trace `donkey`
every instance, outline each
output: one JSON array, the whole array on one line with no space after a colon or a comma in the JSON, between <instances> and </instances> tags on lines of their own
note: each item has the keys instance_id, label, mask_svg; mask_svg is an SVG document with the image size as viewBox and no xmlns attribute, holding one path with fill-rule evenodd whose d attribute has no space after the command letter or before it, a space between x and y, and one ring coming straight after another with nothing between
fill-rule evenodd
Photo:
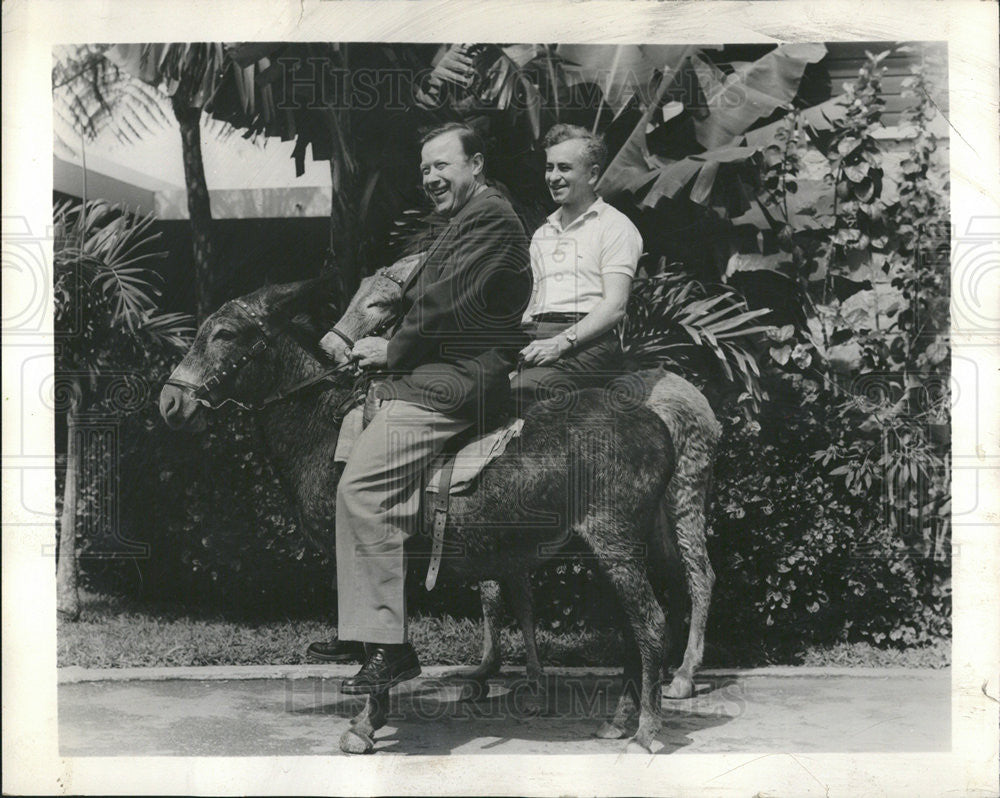
<instances>
[{"instance_id":1,"label":"donkey","mask_svg":"<svg viewBox=\"0 0 1000 798\"><path fill-rule=\"evenodd\" d=\"M672 572L680 560L688 595L683 596L675 578L667 579L668 606L688 600L692 617L684 657L663 697L682 700L694 694L693 676L702 661L705 630L714 578L706 547L706 513L715 453L721 429L705 397L689 381L659 369L644 373L634 381L616 380L608 389L617 392L639 389L646 398L645 405L658 414L667 427L677 451L677 469L664 494L656 521L658 537L665 560L659 564ZM347 366L350 346L361 337L386 331L399 316L404 284L420 263L421 252L403 258L363 279L341 318L319 344L339 366ZM484 598L484 653L482 669L494 662L486 652L498 650L495 624L500 607ZM533 620L523 618L516 608L525 635L529 678L541 672L533 640ZM671 637L677 637L682 623L682 612L671 612ZM572 387L566 386L561 401L569 398ZM483 596L496 596L496 590L487 589ZM561 387L553 383L554 393Z\"/></svg>"},{"instance_id":2,"label":"donkey","mask_svg":"<svg viewBox=\"0 0 1000 798\"><path fill-rule=\"evenodd\" d=\"M629 651L624 675L624 689L613 718L598 731L599 737L622 738L631 715L637 707L640 723L632 739L648 751L659 729L659 671L665 646L666 619L653 583L667 558L662 515L689 533L692 517L702 519L694 534L676 535L686 564L704 554L704 496L707 488L707 468L684 474L693 433L708 464L718 436L717 425L702 395L680 378L659 371L634 375L623 390L601 391L596 388L574 395L569 410L544 403L528 413L520 439L482 473L477 489L470 496L456 497L447 537L461 552L442 561L442 578L496 580L503 587L532 649L530 594L526 574L574 538L584 543L611 582L625 611ZM320 335L307 317L298 317L319 294L319 285L313 282L268 287L226 304L203 322L189 351L160 393L161 416L174 429L194 421L204 407L215 408L228 400L257 411L274 465L296 499L303 530L318 543L331 545L335 490L341 467L333 461L340 422L352 399L352 388L342 364L332 370L314 344ZM386 695L372 695L341 740L341 748L352 753L372 751L374 732L386 722ZM689 682L700 657L700 633L692 610L692 636L699 637L694 658L689 661L691 645L679 675ZM369 278L357 295L378 287L382 276ZM574 495L575 485L595 486L594 495ZM695 500L699 511L687 512L689 500ZM674 488L678 476L684 476L679 489Z\"/></svg>"}]
</instances>

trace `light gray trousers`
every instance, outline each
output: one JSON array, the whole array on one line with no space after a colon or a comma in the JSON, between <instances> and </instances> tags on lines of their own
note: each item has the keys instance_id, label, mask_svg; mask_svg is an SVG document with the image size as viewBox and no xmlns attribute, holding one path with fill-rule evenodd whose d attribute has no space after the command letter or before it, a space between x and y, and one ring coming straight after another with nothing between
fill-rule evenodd
<instances>
[{"instance_id":1,"label":"light gray trousers","mask_svg":"<svg viewBox=\"0 0 1000 798\"><path fill-rule=\"evenodd\" d=\"M337 584L338 592L338 639L388 644L407 641L407 624L404 587L406 567L403 543L419 529L424 470L450 439L472 425L474 420L447 415L399 399L384 402L352 449L338 487L336 510Z\"/></svg>"}]
</instances>

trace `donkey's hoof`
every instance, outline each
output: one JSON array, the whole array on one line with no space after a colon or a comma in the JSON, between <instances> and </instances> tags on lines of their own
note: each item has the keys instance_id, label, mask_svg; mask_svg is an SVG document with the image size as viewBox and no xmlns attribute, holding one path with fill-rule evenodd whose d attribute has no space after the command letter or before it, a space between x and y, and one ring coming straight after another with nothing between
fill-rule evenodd
<instances>
[{"instance_id":1,"label":"donkey's hoof","mask_svg":"<svg viewBox=\"0 0 1000 798\"><path fill-rule=\"evenodd\" d=\"M530 717L538 717L544 715L547 709L547 701L545 695L534 695L529 694L524 699L520 708L523 715Z\"/></svg>"},{"instance_id":2,"label":"donkey's hoof","mask_svg":"<svg viewBox=\"0 0 1000 798\"><path fill-rule=\"evenodd\" d=\"M639 741L636 737L631 737L626 744L625 751L626 754L653 754L652 745L646 745Z\"/></svg>"},{"instance_id":3,"label":"donkey's hoof","mask_svg":"<svg viewBox=\"0 0 1000 798\"><path fill-rule=\"evenodd\" d=\"M601 739L622 739L627 736L627 732L620 728L609 722L605 722L594 732L594 736Z\"/></svg>"},{"instance_id":4,"label":"donkey's hoof","mask_svg":"<svg viewBox=\"0 0 1000 798\"><path fill-rule=\"evenodd\" d=\"M633 737L631 737L626 745L626 752L639 753L655 753L655 750L663 746L654 739L659 730L658 725L645 725L641 723Z\"/></svg>"},{"instance_id":5,"label":"donkey's hoof","mask_svg":"<svg viewBox=\"0 0 1000 798\"><path fill-rule=\"evenodd\" d=\"M684 676L679 675L675 675L670 684L662 693L663 698L673 700L681 700L691 698L695 693L693 680Z\"/></svg>"},{"instance_id":6,"label":"donkey's hoof","mask_svg":"<svg viewBox=\"0 0 1000 798\"><path fill-rule=\"evenodd\" d=\"M372 738L358 732L353 729L349 729L342 734L339 745L341 751L348 754L369 754L373 752L374 748L374 742Z\"/></svg>"}]
</instances>

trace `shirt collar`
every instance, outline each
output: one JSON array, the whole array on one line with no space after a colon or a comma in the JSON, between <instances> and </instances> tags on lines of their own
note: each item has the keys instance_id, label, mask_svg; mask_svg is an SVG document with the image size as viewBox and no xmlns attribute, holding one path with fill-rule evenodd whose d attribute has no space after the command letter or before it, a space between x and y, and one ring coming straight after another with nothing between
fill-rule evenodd
<instances>
[{"instance_id":1,"label":"shirt collar","mask_svg":"<svg viewBox=\"0 0 1000 798\"><path fill-rule=\"evenodd\" d=\"M561 232L565 229L571 228L581 223L587 218L591 216L600 216L607 205L599 195L592 204L582 213L569 224L567 228L563 228L560 221L560 215L561 207L557 209L551 214L547 218L550 224Z\"/></svg>"}]
</instances>

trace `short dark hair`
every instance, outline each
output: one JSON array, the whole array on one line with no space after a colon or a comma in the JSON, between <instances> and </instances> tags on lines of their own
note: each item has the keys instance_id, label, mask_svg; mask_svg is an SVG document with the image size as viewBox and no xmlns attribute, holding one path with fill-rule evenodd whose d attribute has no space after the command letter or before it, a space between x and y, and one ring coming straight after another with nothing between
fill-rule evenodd
<instances>
[{"instance_id":1,"label":"short dark hair","mask_svg":"<svg viewBox=\"0 0 1000 798\"><path fill-rule=\"evenodd\" d=\"M466 124L458 122L449 122L432 129L423 134L420 140L420 148L430 141L446 133L454 132L458 134L465 156L470 159L477 153L485 155L485 144L481 135L473 128Z\"/></svg>"},{"instance_id":2,"label":"short dark hair","mask_svg":"<svg viewBox=\"0 0 1000 798\"><path fill-rule=\"evenodd\" d=\"M607 149L602 137L592 133L582 126L561 123L553 126L546 134L543 141L543 145L546 149L569 140L579 139L585 142L584 154L590 163L595 165L602 171L607 160Z\"/></svg>"}]
</instances>

